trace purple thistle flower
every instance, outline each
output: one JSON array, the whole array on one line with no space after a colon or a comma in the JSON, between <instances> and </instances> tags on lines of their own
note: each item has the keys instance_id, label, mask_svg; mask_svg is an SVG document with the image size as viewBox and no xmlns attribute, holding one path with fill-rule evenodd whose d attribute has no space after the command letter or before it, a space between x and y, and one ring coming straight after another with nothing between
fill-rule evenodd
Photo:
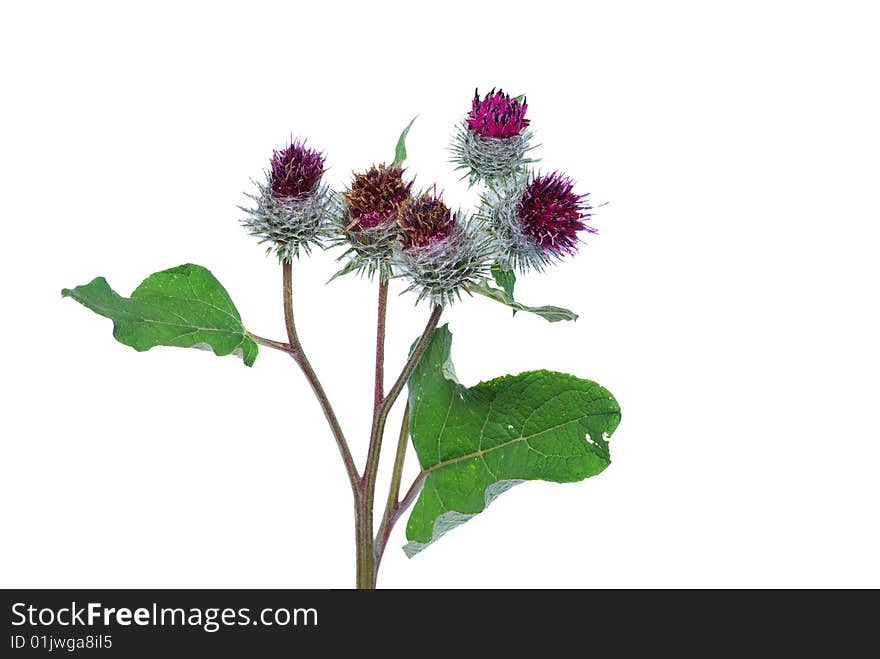
<instances>
[{"instance_id":1,"label":"purple thistle flower","mask_svg":"<svg viewBox=\"0 0 880 659\"><path fill-rule=\"evenodd\" d=\"M528 106L524 98L522 103L515 99L511 98L501 90L493 90L481 101L477 89L472 104L472 109L466 119L466 125L468 129L484 137L495 138L508 138L519 135L521 131L529 125L530 121L524 117Z\"/></svg>"},{"instance_id":2,"label":"purple thistle flower","mask_svg":"<svg viewBox=\"0 0 880 659\"><path fill-rule=\"evenodd\" d=\"M435 186L433 193L426 192L408 202L401 208L398 218L399 224L403 232L402 237L404 249L412 247L422 247L443 240L454 229L456 217L441 199L442 195L437 195Z\"/></svg>"},{"instance_id":3,"label":"purple thistle flower","mask_svg":"<svg viewBox=\"0 0 880 659\"><path fill-rule=\"evenodd\" d=\"M271 159L270 172L270 185L272 196L278 199L300 199L310 194L322 177L324 172L324 156L321 152L307 148L304 141L296 140L284 149L274 151Z\"/></svg>"},{"instance_id":4,"label":"purple thistle flower","mask_svg":"<svg viewBox=\"0 0 880 659\"><path fill-rule=\"evenodd\" d=\"M524 236L547 255L557 257L566 254L574 254L577 250L578 232L583 231L596 234L596 229L586 224L592 208L586 198L588 194L580 195L574 193L572 180L558 171L545 175L534 175L526 186L516 212Z\"/></svg>"},{"instance_id":5,"label":"purple thistle flower","mask_svg":"<svg viewBox=\"0 0 880 659\"><path fill-rule=\"evenodd\" d=\"M368 171L354 176L350 189L344 193L344 199L352 219L344 230L370 229L395 221L401 207L410 197L412 182L403 182L404 169L400 167L387 167L383 164L377 166L373 165Z\"/></svg>"},{"instance_id":6,"label":"purple thistle flower","mask_svg":"<svg viewBox=\"0 0 880 659\"><path fill-rule=\"evenodd\" d=\"M527 164L532 161L525 156L533 148L529 144L532 136L529 126L530 122L525 116L527 105L524 98L522 102L494 89L481 100L477 89L472 104L472 108L464 120L459 123L450 145L452 161L460 169L466 170L470 185L482 181L487 183L515 176L524 171Z\"/></svg>"},{"instance_id":7,"label":"purple thistle flower","mask_svg":"<svg viewBox=\"0 0 880 659\"><path fill-rule=\"evenodd\" d=\"M249 208L240 207L247 215L241 222L261 243L269 243L268 251L275 251L282 262L289 262L303 253L308 254L312 247L322 245L332 232L329 221L335 214L338 205L335 195L320 182L324 171L324 155L320 152L307 148L304 141L297 140L290 143L287 147L273 152L265 182L253 181L259 190L257 194L245 193L257 206Z\"/></svg>"},{"instance_id":8,"label":"purple thistle flower","mask_svg":"<svg viewBox=\"0 0 880 659\"><path fill-rule=\"evenodd\" d=\"M397 220L400 226L399 249L395 251L395 272L410 282L405 291L416 290L419 300L430 300L432 304L447 305L460 298L462 293L488 276L489 266L494 255L494 244L482 227L461 211L453 212L442 200L435 188L416 195L402 207Z\"/></svg>"}]
</instances>

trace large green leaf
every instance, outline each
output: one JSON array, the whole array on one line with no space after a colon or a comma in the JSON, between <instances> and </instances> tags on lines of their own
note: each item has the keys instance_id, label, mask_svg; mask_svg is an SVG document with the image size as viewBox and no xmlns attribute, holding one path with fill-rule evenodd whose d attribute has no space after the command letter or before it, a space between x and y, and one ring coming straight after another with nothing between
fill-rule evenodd
<instances>
[{"instance_id":1,"label":"large green leaf","mask_svg":"<svg viewBox=\"0 0 880 659\"><path fill-rule=\"evenodd\" d=\"M451 529L484 510L493 499L517 483L527 480L575 482L602 472L610 462L608 439L620 421L620 408L611 394L598 384L565 374L541 370L503 377L468 388L457 382L450 356L452 336L446 325L438 329L409 382L410 434L423 471L427 473L422 490L410 516L407 527L406 555L413 556Z\"/></svg>"},{"instance_id":2,"label":"large green leaf","mask_svg":"<svg viewBox=\"0 0 880 659\"><path fill-rule=\"evenodd\" d=\"M62 290L62 295L76 300L96 313L112 319L114 323L113 335L118 341L139 351L145 351L157 345L181 347L210 348L218 356L235 354L241 357L246 365L251 366L256 358L259 348L243 327L239 314L227 292L211 272L202 266L187 264L152 274L139 285L128 299L112 290L104 278L99 277L84 285Z\"/></svg>"},{"instance_id":3,"label":"large green leaf","mask_svg":"<svg viewBox=\"0 0 880 659\"><path fill-rule=\"evenodd\" d=\"M549 305L539 306L528 306L518 302L514 298L514 289L516 280L515 273L510 269L496 264L491 267L491 273L496 284L501 287L500 289L493 286L485 279L468 287L469 291L479 294L506 305L512 309L514 314L518 311L522 311L535 314L540 316L549 322L556 322L565 320L572 321L577 320L578 314L564 308Z\"/></svg>"}]
</instances>

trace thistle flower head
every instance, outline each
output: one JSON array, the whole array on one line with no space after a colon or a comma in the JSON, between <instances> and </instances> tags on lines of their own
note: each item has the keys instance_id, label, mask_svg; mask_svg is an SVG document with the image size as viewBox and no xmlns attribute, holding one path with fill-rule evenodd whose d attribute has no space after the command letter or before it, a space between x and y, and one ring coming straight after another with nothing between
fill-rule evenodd
<instances>
[{"instance_id":1,"label":"thistle flower head","mask_svg":"<svg viewBox=\"0 0 880 659\"><path fill-rule=\"evenodd\" d=\"M396 221L399 209L410 197L412 182L404 183L403 178L404 169L400 167L388 167L383 164L372 167L368 171L354 176L350 189L343 195L351 220L346 227L346 231L361 228L373 228L381 224Z\"/></svg>"},{"instance_id":2,"label":"thistle flower head","mask_svg":"<svg viewBox=\"0 0 880 659\"><path fill-rule=\"evenodd\" d=\"M595 234L596 229L586 224L592 209L586 198L589 195L578 195L573 192L573 181L558 171L545 175L534 175L526 186L517 211L524 236L546 253L556 256L576 253L578 242L578 232L583 231Z\"/></svg>"},{"instance_id":3,"label":"thistle flower head","mask_svg":"<svg viewBox=\"0 0 880 659\"><path fill-rule=\"evenodd\" d=\"M274 151L271 159L270 170L271 191L273 196L280 199L298 199L310 194L324 173L324 156L321 152L307 148L304 141L296 140L284 149Z\"/></svg>"},{"instance_id":4,"label":"thistle flower head","mask_svg":"<svg viewBox=\"0 0 880 659\"><path fill-rule=\"evenodd\" d=\"M541 270L551 263L577 252L580 232L595 233L595 229L587 224L592 210L586 194L580 195L573 192L573 184L570 178L558 172L547 174L534 174L530 177L521 176L496 183L482 198L478 217L484 221L496 239L500 260L523 271L529 268Z\"/></svg>"},{"instance_id":5,"label":"thistle flower head","mask_svg":"<svg viewBox=\"0 0 880 659\"><path fill-rule=\"evenodd\" d=\"M457 164L457 169L465 169L471 185L480 180L489 182L511 176L523 171L528 162L525 155L530 149L531 132L527 129L530 122L525 117L527 104L494 89L481 100L477 90L472 103L472 108L464 121L457 128L450 146L453 163Z\"/></svg>"},{"instance_id":6,"label":"thistle flower head","mask_svg":"<svg viewBox=\"0 0 880 659\"><path fill-rule=\"evenodd\" d=\"M396 253L396 268L399 274L410 282L405 291L415 290L418 296L417 301L428 300L435 305L447 305L460 298L462 291L466 292L469 285L476 284L487 275L492 253L492 246L488 236L478 231L478 226L461 212L452 212L434 191L420 194L401 209L399 220L402 230L399 247Z\"/></svg>"},{"instance_id":7,"label":"thistle flower head","mask_svg":"<svg viewBox=\"0 0 880 659\"><path fill-rule=\"evenodd\" d=\"M366 273L370 278L378 271L383 278L391 276L393 251L397 244L400 233L397 218L401 207L409 200L412 183L403 180L404 169L400 167L391 167L381 164L373 166L365 172L354 175L350 187L342 196L343 201L334 220L337 233L333 241L347 248L340 258L347 262L336 276L351 272Z\"/></svg>"},{"instance_id":8,"label":"thistle flower head","mask_svg":"<svg viewBox=\"0 0 880 659\"><path fill-rule=\"evenodd\" d=\"M455 222L455 217L447 206L442 201L442 195L437 195L435 186L433 193L425 192L405 205L401 210L398 217L399 224L403 232L402 239L404 249L414 246L424 246L445 238L453 227Z\"/></svg>"},{"instance_id":9,"label":"thistle flower head","mask_svg":"<svg viewBox=\"0 0 880 659\"><path fill-rule=\"evenodd\" d=\"M493 138L509 138L519 134L531 123L524 117L528 106L524 97L521 103L515 98L511 98L501 90L495 91L494 89L481 100L478 91L475 89L475 96L472 102L472 109L465 120L468 129L484 137Z\"/></svg>"},{"instance_id":10,"label":"thistle flower head","mask_svg":"<svg viewBox=\"0 0 880 659\"><path fill-rule=\"evenodd\" d=\"M320 245L330 234L329 221L338 202L332 192L321 184L324 168L324 156L320 152L306 148L303 141L293 141L288 147L273 152L264 183L256 181L257 194L245 193L257 205L252 208L240 208L247 214L241 223L262 243L269 243L268 252L274 251L281 261L290 261L302 252L309 253L313 246Z\"/></svg>"}]
</instances>

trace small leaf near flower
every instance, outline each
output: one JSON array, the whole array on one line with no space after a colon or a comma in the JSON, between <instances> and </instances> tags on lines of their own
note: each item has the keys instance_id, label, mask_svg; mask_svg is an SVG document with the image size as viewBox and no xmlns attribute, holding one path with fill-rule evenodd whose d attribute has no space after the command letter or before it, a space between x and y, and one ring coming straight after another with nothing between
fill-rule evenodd
<instances>
[{"instance_id":1,"label":"small leaf near flower","mask_svg":"<svg viewBox=\"0 0 880 659\"><path fill-rule=\"evenodd\" d=\"M495 281L503 290L506 296L513 300L514 289L516 281L516 277L513 270L502 266L496 263L492 266L490 271Z\"/></svg>"},{"instance_id":2,"label":"small leaf near flower","mask_svg":"<svg viewBox=\"0 0 880 659\"><path fill-rule=\"evenodd\" d=\"M392 168L400 165L406 160L407 156L405 141L409 131L414 122L418 118L417 114L409 123L402 132L399 138L396 146L394 159L391 166Z\"/></svg>"},{"instance_id":3,"label":"small leaf near flower","mask_svg":"<svg viewBox=\"0 0 880 659\"><path fill-rule=\"evenodd\" d=\"M495 288L485 279L474 285L468 286L468 291L479 294L506 305L512 309L514 314L518 311L522 311L535 314L550 322L567 321L575 321L579 316L574 312L564 308L548 305L533 307L519 303L514 299L513 294L516 279L514 271L498 264L494 264L491 269L492 277L502 289Z\"/></svg>"}]
</instances>

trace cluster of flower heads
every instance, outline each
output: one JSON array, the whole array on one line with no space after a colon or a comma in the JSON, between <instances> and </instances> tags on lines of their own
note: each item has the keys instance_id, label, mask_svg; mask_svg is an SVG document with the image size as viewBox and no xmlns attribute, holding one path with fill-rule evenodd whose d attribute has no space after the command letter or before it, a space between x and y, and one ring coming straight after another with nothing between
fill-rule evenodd
<instances>
[{"instance_id":1,"label":"cluster of flower heads","mask_svg":"<svg viewBox=\"0 0 880 659\"><path fill-rule=\"evenodd\" d=\"M454 212L445 204L435 188L412 194L412 182L403 183L403 168L378 165L362 174L355 175L350 188L344 194L340 211L334 223L340 230L338 241L348 247L342 258L348 262L340 273L364 272L371 276L378 272L383 277L400 276L408 281L407 291L415 290L419 300L428 299L434 304L447 304L460 297L461 291L485 278L492 255L487 236L480 237L474 224L460 212Z\"/></svg>"},{"instance_id":2,"label":"cluster of flower heads","mask_svg":"<svg viewBox=\"0 0 880 659\"><path fill-rule=\"evenodd\" d=\"M513 97L494 89L482 99L477 91L470 112L458 126L451 148L454 162L466 171L471 183L482 182L486 188L475 216L451 210L434 187L413 194L413 182L404 180L405 171L398 163L373 165L366 171L354 174L348 189L338 196L323 185L324 155L297 140L273 154L265 183L257 183L258 194L248 196L256 202L256 208L247 209L243 224L285 262L316 245L345 245L343 274L353 272L406 279L419 298L447 305L486 277L492 262L518 271L539 270L577 251L580 233L595 233L587 223L593 210L585 194L576 194L570 178L558 172L543 174L529 171L526 157L530 136L525 97Z\"/></svg>"}]
</instances>

